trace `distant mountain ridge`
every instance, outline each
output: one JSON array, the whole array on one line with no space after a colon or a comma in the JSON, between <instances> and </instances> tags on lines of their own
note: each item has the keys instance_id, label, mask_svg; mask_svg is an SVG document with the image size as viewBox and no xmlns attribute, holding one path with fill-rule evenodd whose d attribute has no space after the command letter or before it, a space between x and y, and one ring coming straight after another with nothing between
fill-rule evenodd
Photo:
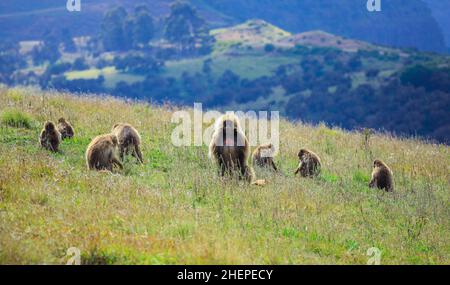
<instances>
[{"instance_id":1,"label":"distant mountain ridge","mask_svg":"<svg viewBox=\"0 0 450 285\"><path fill-rule=\"evenodd\" d=\"M408 1L396 0L383 1L382 12L369 13L366 8L365 1L357 0L286 0L282 1L256 0L190 0L213 27L231 26L255 18L262 19L292 33L297 33L314 30L322 30L329 33L373 43L397 47L414 47L420 50L440 52L446 51L444 33L450 40L450 31L444 11L450 4L428 0L412 0ZM25 0L3 0L0 4L0 38L29 39L35 39L41 37L45 30L53 27L70 28L74 35L92 35L98 32L102 16L109 6L122 5L130 9L136 5L142 3L148 4L154 17L163 17L167 12L172 0L82 0L82 11L78 13L70 13L65 10L65 1L58 2L47 0L32 2Z\"/></svg>"},{"instance_id":2,"label":"distant mountain ridge","mask_svg":"<svg viewBox=\"0 0 450 285\"><path fill-rule=\"evenodd\" d=\"M434 17L435 17L441 28L446 41L446 44L448 48L449 53L450 51L450 16L449 18L450 12L450 1L432 0L423 0L430 8Z\"/></svg>"}]
</instances>

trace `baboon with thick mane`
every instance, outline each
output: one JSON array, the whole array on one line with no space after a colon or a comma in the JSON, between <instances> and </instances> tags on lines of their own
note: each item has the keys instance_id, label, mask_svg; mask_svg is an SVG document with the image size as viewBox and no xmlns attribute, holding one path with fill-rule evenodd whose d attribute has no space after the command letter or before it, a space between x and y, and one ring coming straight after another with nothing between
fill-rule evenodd
<instances>
[{"instance_id":1,"label":"baboon with thick mane","mask_svg":"<svg viewBox=\"0 0 450 285\"><path fill-rule=\"evenodd\" d=\"M118 148L118 141L116 136L112 134L108 134L95 137L88 146L86 152L86 156L87 166L89 170L108 170L112 172L115 165L122 169L124 167L117 156Z\"/></svg>"},{"instance_id":2,"label":"baboon with thick mane","mask_svg":"<svg viewBox=\"0 0 450 285\"><path fill-rule=\"evenodd\" d=\"M119 146L120 157L123 162L124 158L124 155L129 153L139 161L137 162L144 163L142 153L140 148L141 138L139 133L132 125L124 123L118 123L113 126L112 130L112 134L116 135L118 140Z\"/></svg>"},{"instance_id":3,"label":"baboon with thick mane","mask_svg":"<svg viewBox=\"0 0 450 285\"><path fill-rule=\"evenodd\" d=\"M243 132L238 118L233 114L228 113L217 119L215 124L214 131L209 147L209 157L218 164L220 175L223 176L227 175L232 176L237 175L240 180L245 180L252 184L263 185L265 182L261 180L255 181L254 178L255 178L253 170L248 164L248 160L250 152L249 143L244 133Z\"/></svg>"},{"instance_id":4,"label":"baboon with thick mane","mask_svg":"<svg viewBox=\"0 0 450 285\"><path fill-rule=\"evenodd\" d=\"M74 130L72 126L69 122L64 119L66 118L61 117L58 121L57 129L61 134L62 139L71 138L74 136Z\"/></svg>"},{"instance_id":5,"label":"baboon with thick mane","mask_svg":"<svg viewBox=\"0 0 450 285\"><path fill-rule=\"evenodd\" d=\"M299 173L300 173L302 177L315 177L319 175L321 168L321 164L319 156L313 152L307 149L301 149L298 154L298 157L300 162L298 167L295 172L295 176Z\"/></svg>"},{"instance_id":6,"label":"baboon with thick mane","mask_svg":"<svg viewBox=\"0 0 450 285\"><path fill-rule=\"evenodd\" d=\"M256 148L252 154L253 166L265 167L266 168L271 168L276 171L278 171L273 159L275 151L273 144L264 144L266 145L261 145Z\"/></svg>"},{"instance_id":7,"label":"baboon with thick mane","mask_svg":"<svg viewBox=\"0 0 450 285\"><path fill-rule=\"evenodd\" d=\"M44 125L39 138L41 147L42 147L53 152L58 152L59 150L59 145L61 141L61 135L57 129L56 128L53 122L47 121Z\"/></svg>"},{"instance_id":8,"label":"baboon with thick mane","mask_svg":"<svg viewBox=\"0 0 450 285\"><path fill-rule=\"evenodd\" d=\"M374 160L373 165L372 177L370 182L369 185L370 188L375 188L383 189L388 192L392 192L394 188L393 181L393 174L391 170L383 161L379 160Z\"/></svg>"}]
</instances>

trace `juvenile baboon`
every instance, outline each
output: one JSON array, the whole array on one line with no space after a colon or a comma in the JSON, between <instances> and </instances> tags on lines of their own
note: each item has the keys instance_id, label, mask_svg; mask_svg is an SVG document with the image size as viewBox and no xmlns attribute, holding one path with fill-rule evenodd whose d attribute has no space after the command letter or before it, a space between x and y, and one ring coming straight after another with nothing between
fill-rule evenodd
<instances>
[{"instance_id":1,"label":"juvenile baboon","mask_svg":"<svg viewBox=\"0 0 450 285\"><path fill-rule=\"evenodd\" d=\"M64 119L66 118L60 118L58 121L57 129L61 134L62 139L71 138L74 136L74 130L71 124Z\"/></svg>"},{"instance_id":2,"label":"juvenile baboon","mask_svg":"<svg viewBox=\"0 0 450 285\"><path fill-rule=\"evenodd\" d=\"M112 129L112 134L116 135L118 139L120 156L122 161L124 160L124 154L128 155L131 151L131 155L136 158L138 162L143 163L142 153L140 149L141 138L138 131L134 127L129 124L124 123L120 123L114 125Z\"/></svg>"},{"instance_id":3,"label":"juvenile baboon","mask_svg":"<svg viewBox=\"0 0 450 285\"><path fill-rule=\"evenodd\" d=\"M217 119L215 124L214 131L209 147L209 157L218 164L220 175L225 176L226 174L230 176L237 175L240 180L243 179L252 184L262 185L266 182L262 180L254 180L254 173L252 168L248 164L248 160L250 152L249 143L245 135L242 130L239 120L234 114L226 114Z\"/></svg>"},{"instance_id":4,"label":"juvenile baboon","mask_svg":"<svg viewBox=\"0 0 450 285\"><path fill-rule=\"evenodd\" d=\"M313 152L307 149L301 149L298 154L298 157L300 161L299 165L296 171L295 170L295 175L299 173L300 171L301 176L304 177L314 177L319 175L321 168L321 164L319 156Z\"/></svg>"},{"instance_id":5,"label":"juvenile baboon","mask_svg":"<svg viewBox=\"0 0 450 285\"><path fill-rule=\"evenodd\" d=\"M87 166L89 170L104 170L113 171L113 166L116 165L122 169L123 167L120 161L117 156L118 148L118 141L116 136L112 134L107 134L95 137L88 146L86 152L86 156Z\"/></svg>"},{"instance_id":6,"label":"juvenile baboon","mask_svg":"<svg viewBox=\"0 0 450 285\"><path fill-rule=\"evenodd\" d=\"M59 150L59 145L61 141L61 135L57 129L56 128L53 122L47 121L44 125L44 126L40 134L40 143L41 147L42 147L53 152L58 152Z\"/></svg>"},{"instance_id":7,"label":"juvenile baboon","mask_svg":"<svg viewBox=\"0 0 450 285\"><path fill-rule=\"evenodd\" d=\"M267 144L265 145L261 145L256 148L252 154L253 166L257 166L262 167L271 168L276 171L278 171L273 159L275 151L273 144Z\"/></svg>"},{"instance_id":8,"label":"juvenile baboon","mask_svg":"<svg viewBox=\"0 0 450 285\"><path fill-rule=\"evenodd\" d=\"M383 161L379 160L375 160L373 163L373 166L372 177L368 187L372 188L376 187L380 189L383 189L388 192L392 192L393 190L393 174L391 170Z\"/></svg>"}]
</instances>

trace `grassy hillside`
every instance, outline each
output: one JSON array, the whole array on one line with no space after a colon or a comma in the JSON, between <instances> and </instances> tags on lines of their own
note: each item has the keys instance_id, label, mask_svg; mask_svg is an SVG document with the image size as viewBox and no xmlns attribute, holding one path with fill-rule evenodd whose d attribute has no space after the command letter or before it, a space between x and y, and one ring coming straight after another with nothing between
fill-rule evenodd
<instances>
[{"instance_id":1,"label":"grassy hillside","mask_svg":"<svg viewBox=\"0 0 450 285\"><path fill-rule=\"evenodd\" d=\"M399 139L386 135L372 135L365 148L363 134L281 121L280 129L281 137L280 153L276 160L283 174L272 174L257 170L258 176L267 179L268 185L262 188L218 179L214 168L207 158L207 146L175 148L171 143L171 132L174 127L170 120L173 109L121 101L108 97L47 93L31 89L0 89L0 263L63 263L67 262L66 249L77 246L81 251L83 263L130 264L241 263L274 264L366 264L366 251L373 246L382 250L381 264L448 264L450 260L450 194L449 181L450 150L448 146L427 144L413 139ZM84 158L86 146L94 136L108 132L115 122L129 122L141 131L146 165L140 166L128 161L123 172L115 175L87 171ZM45 119L57 120L62 115L72 122L76 130L75 138L62 144L62 152L55 155L40 149L36 138ZM301 146L311 148L323 158L323 172L318 179L303 179L292 176L296 165L296 153ZM385 160L394 170L396 190L394 194L367 188L373 158Z\"/></svg>"}]
</instances>

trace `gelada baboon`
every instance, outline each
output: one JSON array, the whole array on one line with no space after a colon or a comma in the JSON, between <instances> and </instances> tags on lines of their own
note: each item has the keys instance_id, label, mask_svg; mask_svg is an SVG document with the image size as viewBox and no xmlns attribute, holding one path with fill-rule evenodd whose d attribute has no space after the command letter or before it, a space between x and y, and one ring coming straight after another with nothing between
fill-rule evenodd
<instances>
[{"instance_id":1,"label":"gelada baboon","mask_svg":"<svg viewBox=\"0 0 450 285\"><path fill-rule=\"evenodd\" d=\"M118 141L116 136L112 134L107 134L98 136L91 141L87 148L86 153L87 166L89 170L106 170L113 171L113 166L115 165L122 169L123 167L120 161L117 156L118 148Z\"/></svg>"},{"instance_id":2,"label":"gelada baboon","mask_svg":"<svg viewBox=\"0 0 450 285\"><path fill-rule=\"evenodd\" d=\"M371 188L375 188L383 189L388 192L392 192L393 190L393 174L391 170L383 161L379 160L375 160L373 163L373 168L371 182L370 180L369 187Z\"/></svg>"},{"instance_id":3,"label":"gelada baboon","mask_svg":"<svg viewBox=\"0 0 450 285\"><path fill-rule=\"evenodd\" d=\"M295 170L295 175L299 173L300 173L302 177L314 177L319 175L321 168L321 164L319 156L311 151L307 149L301 149L298 154L298 157L300 161L299 165L296 171Z\"/></svg>"},{"instance_id":4,"label":"gelada baboon","mask_svg":"<svg viewBox=\"0 0 450 285\"><path fill-rule=\"evenodd\" d=\"M256 148L252 154L253 166L256 166L268 168L272 168L273 170L278 171L273 159L275 151L273 144L264 144L266 145L261 145Z\"/></svg>"},{"instance_id":5,"label":"gelada baboon","mask_svg":"<svg viewBox=\"0 0 450 285\"><path fill-rule=\"evenodd\" d=\"M44 126L40 134L40 143L41 147L42 147L53 152L58 152L59 150L59 145L61 141L61 135L57 129L56 128L53 122L47 121Z\"/></svg>"},{"instance_id":6,"label":"gelada baboon","mask_svg":"<svg viewBox=\"0 0 450 285\"><path fill-rule=\"evenodd\" d=\"M58 121L57 129L61 134L62 139L71 138L74 136L74 130L71 124L64 119L66 118L60 118Z\"/></svg>"},{"instance_id":7,"label":"gelada baboon","mask_svg":"<svg viewBox=\"0 0 450 285\"><path fill-rule=\"evenodd\" d=\"M239 120L234 114L225 114L216 120L214 131L209 147L209 157L218 164L220 175L223 176L227 175L232 176L237 175L237 178L245 180L252 184L259 185L265 184L265 180L255 180L253 169L248 164L248 160L250 152L249 143L245 135L242 130Z\"/></svg>"},{"instance_id":8,"label":"gelada baboon","mask_svg":"<svg viewBox=\"0 0 450 285\"><path fill-rule=\"evenodd\" d=\"M120 123L114 125L112 129L112 134L116 135L118 139L120 156L122 161L124 160L124 154L128 155L131 151L131 155L136 158L138 162L143 163L142 153L140 149L141 138L138 132L134 127L129 124L124 123Z\"/></svg>"}]
</instances>

